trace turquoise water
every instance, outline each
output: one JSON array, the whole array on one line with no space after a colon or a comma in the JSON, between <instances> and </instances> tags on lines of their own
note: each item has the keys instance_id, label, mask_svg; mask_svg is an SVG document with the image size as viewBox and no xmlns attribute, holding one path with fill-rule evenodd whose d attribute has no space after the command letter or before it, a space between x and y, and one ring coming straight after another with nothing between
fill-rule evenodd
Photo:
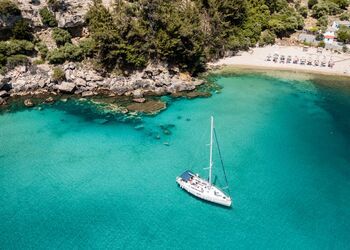
<instances>
[{"instance_id":1,"label":"turquoise water","mask_svg":"<svg viewBox=\"0 0 350 250\"><path fill-rule=\"evenodd\" d=\"M333 87L308 81L295 81L248 74L216 78L217 83L223 86L222 93L206 99L180 100L171 103L168 109L157 116L142 118L144 129L135 129L136 123L102 122L86 109L82 112L69 102L54 105L40 111L35 109L3 114L0 119L0 249L69 249L73 248L124 249L349 249L350 219L350 90L339 87ZM233 209L227 209L209 204L192 197L176 186L175 177L189 168L206 176L208 161L209 118L213 113L233 199ZM219 163L213 166L217 185L224 185ZM170 135L164 134L160 125L168 127Z\"/></svg>"}]
</instances>

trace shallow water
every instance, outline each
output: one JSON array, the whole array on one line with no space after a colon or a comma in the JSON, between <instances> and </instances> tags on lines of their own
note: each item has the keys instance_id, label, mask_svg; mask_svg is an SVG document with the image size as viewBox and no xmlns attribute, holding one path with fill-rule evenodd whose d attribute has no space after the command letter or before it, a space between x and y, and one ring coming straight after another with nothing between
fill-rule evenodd
<instances>
[{"instance_id":1,"label":"shallow water","mask_svg":"<svg viewBox=\"0 0 350 250\"><path fill-rule=\"evenodd\" d=\"M217 83L223 87L222 93L206 99L180 100L171 103L168 109L157 116L142 118L144 129L139 125L141 121L122 123L117 119L103 121L87 107L79 109L70 102L57 104L40 111L35 109L3 114L0 119L0 249L68 249L72 248L173 249L297 249L349 249L350 215L350 90L343 87L330 87L326 84L316 84L311 81L297 81L245 74L216 77ZM227 209L209 204L192 197L176 186L175 177L189 168L205 176L208 163L209 118L212 113L215 117L216 127L225 164L233 200L233 209ZM217 185L224 185L221 168L215 154L214 172L217 176Z\"/></svg>"}]
</instances>

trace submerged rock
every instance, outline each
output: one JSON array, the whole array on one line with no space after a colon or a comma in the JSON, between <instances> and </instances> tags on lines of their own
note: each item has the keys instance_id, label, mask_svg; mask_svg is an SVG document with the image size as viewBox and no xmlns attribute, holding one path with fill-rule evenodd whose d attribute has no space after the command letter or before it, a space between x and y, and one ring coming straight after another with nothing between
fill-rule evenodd
<instances>
[{"instance_id":1,"label":"submerged rock","mask_svg":"<svg viewBox=\"0 0 350 250\"><path fill-rule=\"evenodd\" d=\"M144 125L140 124L141 125L138 125L134 127L136 130L140 130L144 129Z\"/></svg>"},{"instance_id":2,"label":"submerged rock","mask_svg":"<svg viewBox=\"0 0 350 250\"><path fill-rule=\"evenodd\" d=\"M34 105L34 104L31 99L25 99L24 101L24 105L27 107L33 107Z\"/></svg>"},{"instance_id":3,"label":"submerged rock","mask_svg":"<svg viewBox=\"0 0 350 250\"><path fill-rule=\"evenodd\" d=\"M103 125L101 124L105 124L109 122L109 120L105 119L94 119L93 122Z\"/></svg>"},{"instance_id":4,"label":"submerged rock","mask_svg":"<svg viewBox=\"0 0 350 250\"><path fill-rule=\"evenodd\" d=\"M149 100L151 101L147 101L144 103L133 103L127 106L127 108L129 111L133 111L146 113L150 113L150 114L158 112L166 108L166 103L159 101Z\"/></svg>"},{"instance_id":5,"label":"submerged rock","mask_svg":"<svg viewBox=\"0 0 350 250\"><path fill-rule=\"evenodd\" d=\"M144 98L134 98L133 101L139 103L143 103L147 100Z\"/></svg>"},{"instance_id":6,"label":"submerged rock","mask_svg":"<svg viewBox=\"0 0 350 250\"><path fill-rule=\"evenodd\" d=\"M45 102L48 103L53 103L54 102L54 98L53 97L49 97L45 99Z\"/></svg>"}]
</instances>

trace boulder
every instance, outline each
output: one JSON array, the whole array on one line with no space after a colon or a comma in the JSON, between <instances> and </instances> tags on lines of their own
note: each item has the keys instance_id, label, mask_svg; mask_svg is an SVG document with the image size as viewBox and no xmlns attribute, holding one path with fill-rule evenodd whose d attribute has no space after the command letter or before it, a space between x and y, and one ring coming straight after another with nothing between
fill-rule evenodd
<instances>
[{"instance_id":1,"label":"boulder","mask_svg":"<svg viewBox=\"0 0 350 250\"><path fill-rule=\"evenodd\" d=\"M94 95L94 92L90 91L86 91L82 92L81 96L82 94L82 97L89 97Z\"/></svg>"},{"instance_id":2,"label":"boulder","mask_svg":"<svg viewBox=\"0 0 350 250\"><path fill-rule=\"evenodd\" d=\"M139 103L143 103L147 100L144 98L134 98L133 101Z\"/></svg>"},{"instance_id":3,"label":"boulder","mask_svg":"<svg viewBox=\"0 0 350 250\"><path fill-rule=\"evenodd\" d=\"M80 78L76 78L75 81L74 81L77 86L86 86L86 81L84 79Z\"/></svg>"},{"instance_id":4,"label":"boulder","mask_svg":"<svg viewBox=\"0 0 350 250\"><path fill-rule=\"evenodd\" d=\"M7 104L5 100L5 98L4 100L1 96L0 99L0 107L2 105L6 105Z\"/></svg>"},{"instance_id":5,"label":"boulder","mask_svg":"<svg viewBox=\"0 0 350 250\"><path fill-rule=\"evenodd\" d=\"M38 84L40 88L44 88L46 84L46 80L42 78L38 81Z\"/></svg>"},{"instance_id":6,"label":"boulder","mask_svg":"<svg viewBox=\"0 0 350 250\"><path fill-rule=\"evenodd\" d=\"M73 93L75 88L76 88L75 84L71 82L67 82L66 81L62 82L59 86L58 84L58 90L62 91L60 92Z\"/></svg>"},{"instance_id":7,"label":"boulder","mask_svg":"<svg viewBox=\"0 0 350 250\"><path fill-rule=\"evenodd\" d=\"M7 91L3 90L1 90L0 93L0 97L6 97L8 95Z\"/></svg>"},{"instance_id":8,"label":"boulder","mask_svg":"<svg viewBox=\"0 0 350 250\"><path fill-rule=\"evenodd\" d=\"M66 80L71 81L72 81L76 78L73 72L73 70L69 69L68 68L65 72L65 76Z\"/></svg>"},{"instance_id":9,"label":"boulder","mask_svg":"<svg viewBox=\"0 0 350 250\"><path fill-rule=\"evenodd\" d=\"M54 98L53 97L49 97L45 99L45 102L48 103L53 103L54 102Z\"/></svg>"},{"instance_id":10,"label":"boulder","mask_svg":"<svg viewBox=\"0 0 350 250\"><path fill-rule=\"evenodd\" d=\"M137 89L133 91L132 92L132 96L133 94L134 98L139 99L137 98L142 98L143 96L143 89Z\"/></svg>"}]
</instances>

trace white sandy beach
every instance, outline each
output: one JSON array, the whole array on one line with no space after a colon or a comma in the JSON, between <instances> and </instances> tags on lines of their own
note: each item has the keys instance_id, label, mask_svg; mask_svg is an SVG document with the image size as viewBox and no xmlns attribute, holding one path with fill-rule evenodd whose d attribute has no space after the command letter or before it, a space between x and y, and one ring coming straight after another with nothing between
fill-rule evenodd
<instances>
[{"instance_id":1,"label":"white sandy beach","mask_svg":"<svg viewBox=\"0 0 350 250\"><path fill-rule=\"evenodd\" d=\"M350 54L340 53L342 54L323 49L322 53L317 52L317 48L308 48L308 51L303 51L303 47L299 46L282 46L274 45L258 48L254 48L247 52L243 52L238 55L221 59L216 62L208 64L211 66L237 66L237 68L266 69L270 69L287 70L332 75L350 76ZM266 60L268 55L272 56L277 53L286 57L291 56L293 59L296 55L300 59L304 57L307 59L311 57L313 61L317 58L321 60L325 57L328 62L332 58L334 64L333 68L326 66L305 65L289 63L280 63L280 59L276 62Z\"/></svg>"}]
</instances>

